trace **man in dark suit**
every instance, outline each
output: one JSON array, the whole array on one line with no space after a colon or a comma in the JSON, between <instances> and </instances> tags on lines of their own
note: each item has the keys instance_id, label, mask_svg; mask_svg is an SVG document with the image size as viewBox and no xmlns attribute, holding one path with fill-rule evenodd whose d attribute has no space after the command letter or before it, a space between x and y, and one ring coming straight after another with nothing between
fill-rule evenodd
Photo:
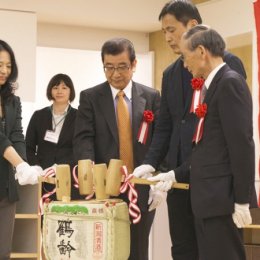
<instances>
[{"instance_id":1,"label":"man in dark suit","mask_svg":"<svg viewBox=\"0 0 260 260\"><path fill-rule=\"evenodd\" d=\"M174 172L177 182L189 182L189 170L186 166L185 162L190 157L192 150L192 139L196 122L196 118L195 114L190 112L193 91L190 83L193 75L183 66L183 61L180 57L164 71L162 82L162 96L159 116L152 142L148 152L142 165L134 170L135 177L144 177L149 173L155 170L167 153L167 170ZM188 190L171 189L168 193L167 198L169 225L172 244L172 257L176 260L198 260L198 251L193 219L190 202L190 194ZM162 30L169 45L176 54L180 54L180 48L179 46L182 34L195 25L202 23L202 20L197 8L188 0L175 0L167 3L160 12L159 19L162 23ZM232 68L246 78L246 74L244 68L241 62L238 58L225 51L224 61ZM167 180L167 173L165 177Z\"/></svg>"},{"instance_id":2,"label":"man in dark suit","mask_svg":"<svg viewBox=\"0 0 260 260\"><path fill-rule=\"evenodd\" d=\"M221 36L214 30L202 25L198 25L183 35L180 45L185 67L196 77L205 79L206 96L199 103L196 111L198 122L194 137L195 146L192 152L190 181L191 185L191 200L192 208L195 218L195 225L200 257L201 260L217 260L221 259L246 260L241 228L252 223L249 207L251 201L256 199L254 184L255 167L254 162L254 150L251 94L244 78L233 70L223 61L225 44ZM170 175L168 172L168 181L157 184L163 191L170 181ZM171 173L172 181L176 177ZM159 175L156 179L165 179Z\"/></svg>"},{"instance_id":3,"label":"man in dark suit","mask_svg":"<svg viewBox=\"0 0 260 260\"><path fill-rule=\"evenodd\" d=\"M118 124L119 117L117 113L118 99L117 94L121 91L125 92L124 100L127 105L131 120L132 144L133 150L132 154L133 160L132 168L141 164L150 144L155 124L159 111L160 96L158 91L138 83L131 80L136 67L136 60L135 51L133 45L129 40L121 38L115 38L104 43L101 54L105 74L107 81L92 88L82 91L80 95L80 103L76 120L74 140L74 152L76 160L85 159L90 159L96 163L109 163L110 159L120 159L120 144ZM131 224L131 251L129 260L147 260L148 256L149 234L154 217L155 211L148 211L148 202L149 196L156 201L161 198L161 192L149 192L150 186L145 186L141 187L136 185L138 192L138 204L141 210L141 221L137 224ZM148 135L145 143L138 142L138 132L143 120L143 115L145 110L150 110L154 115L155 120L149 124Z\"/></svg>"}]
</instances>

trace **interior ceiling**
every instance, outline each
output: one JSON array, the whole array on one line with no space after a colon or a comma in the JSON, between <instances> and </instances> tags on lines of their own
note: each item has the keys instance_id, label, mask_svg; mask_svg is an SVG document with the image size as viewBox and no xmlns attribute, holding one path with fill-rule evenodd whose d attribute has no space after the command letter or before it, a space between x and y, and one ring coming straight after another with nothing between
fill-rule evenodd
<instances>
[{"instance_id":1,"label":"interior ceiling","mask_svg":"<svg viewBox=\"0 0 260 260\"><path fill-rule=\"evenodd\" d=\"M25 11L31 11L37 13L37 21L40 23L48 23L99 28L103 28L119 30L137 31L144 32L152 32L160 29L160 24L158 20L158 16L161 9L168 0L0 0L0 9L7 9ZM211 0L193 0L193 3L198 4Z\"/></svg>"}]
</instances>

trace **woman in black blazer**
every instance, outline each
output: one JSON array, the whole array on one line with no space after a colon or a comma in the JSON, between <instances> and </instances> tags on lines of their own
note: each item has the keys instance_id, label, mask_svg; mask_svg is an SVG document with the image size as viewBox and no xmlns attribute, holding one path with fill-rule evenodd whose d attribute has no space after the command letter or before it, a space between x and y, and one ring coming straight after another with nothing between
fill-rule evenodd
<instances>
[{"instance_id":1,"label":"woman in black blazer","mask_svg":"<svg viewBox=\"0 0 260 260\"><path fill-rule=\"evenodd\" d=\"M74 160L72 148L72 142L74 131L74 124L77 111L69 104L75 99L75 92L73 83L70 77L65 74L58 74L53 76L47 87L47 98L53 101L51 106L46 107L40 110L34 112L30 120L26 134L26 151L29 164L35 164L40 166L44 169L50 167L55 164L69 164L72 168L76 163ZM72 185L72 191L71 195L73 200L79 198L79 192ZM45 184L43 192L50 191L54 188L53 185ZM53 195L51 199L56 199Z\"/></svg>"},{"instance_id":2,"label":"woman in black blazer","mask_svg":"<svg viewBox=\"0 0 260 260\"><path fill-rule=\"evenodd\" d=\"M37 166L30 166L25 162L26 158L25 145L21 121L21 103L19 97L14 95L14 91L13 84L16 80L18 76L18 69L13 51L9 45L0 39L0 220L0 259L9 259L12 245L12 239L16 207L16 202L18 201L17 184L15 180L15 174L14 167L16 167L16 174L19 184L36 184L42 169Z\"/></svg>"}]
</instances>

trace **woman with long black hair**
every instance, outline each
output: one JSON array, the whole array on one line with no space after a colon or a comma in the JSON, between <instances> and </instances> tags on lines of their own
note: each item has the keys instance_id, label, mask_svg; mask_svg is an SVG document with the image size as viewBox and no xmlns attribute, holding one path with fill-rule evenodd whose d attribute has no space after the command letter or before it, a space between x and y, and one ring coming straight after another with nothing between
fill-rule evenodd
<instances>
[{"instance_id":1,"label":"woman with long black hair","mask_svg":"<svg viewBox=\"0 0 260 260\"><path fill-rule=\"evenodd\" d=\"M30 166L26 162L26 150L24 138L22 131L21 116L21 103L19 97L15 96L13 86L18 76L18 70L13 50L11 48L5 41L0 40L0 122L0 219L0 259L10 259L10 255L11 249L16 206L16 202L18 199L18 195L15 178L15 168L19 184L36 184L42 169L37 166Z\"/></svg>"}]
</instances>

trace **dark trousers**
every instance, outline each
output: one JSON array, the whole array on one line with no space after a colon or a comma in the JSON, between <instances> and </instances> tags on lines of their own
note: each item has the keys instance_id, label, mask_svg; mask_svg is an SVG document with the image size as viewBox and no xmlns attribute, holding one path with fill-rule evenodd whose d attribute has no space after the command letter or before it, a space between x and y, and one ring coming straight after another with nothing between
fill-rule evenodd
<instances>
[{"instance_id":1,"label":"dark trousers","mask_svg":"<svg viewBox=\"0 0 260 260\"><path fill-rule=\"evenodd\" d=\"M12 247L12 241L14 226L15 215L16 207L16 203L12 202L12 203L9 202L7 198L5 198L0 200L0 218L1 216L0 225L0 258L1 260L5 260L10 259L10 255Z\"/></svg>"},{"instance_id":2,"label":"dark trousers","mask_svg":"<svg viewBox=\"0 0 260 260\"><path fill-rule=\"evenodd\" d=\"M173 260L198 260L198 250L195 232L194 221L191 209L190 196L189 191L185 190L172 189L168 193L167 199L169 223L172 246L171 251Z\"/></svg>"},{"instance_id":3,"label":"dark trousers","mask_svg":"<svg viewBox=\"0 0 260 260\"><path fill-rule=\"evenodd\" d=\"M149 236L151 228L155 214L155 210L151 211L153 212L142 212L142 214L141 221L137 224L131 224L130 228L131 230L131 240L130 255L129 260L148 260L149 258Z\"/></svg>"},{"instance_id":4,"label":"dark trousers","mask_svg":"<svg viewBox=\"0 0 260 260\"><path fill-rule=\"evenodd\" d=\"M234 223L231 215L226 216L222 216L209 218L205 219L201 219L195 218L195 225L198 244L200 257L200 260L246 260L244 245L243 246L242 229L237 228Z\"/></svg>"}]
</instances>

